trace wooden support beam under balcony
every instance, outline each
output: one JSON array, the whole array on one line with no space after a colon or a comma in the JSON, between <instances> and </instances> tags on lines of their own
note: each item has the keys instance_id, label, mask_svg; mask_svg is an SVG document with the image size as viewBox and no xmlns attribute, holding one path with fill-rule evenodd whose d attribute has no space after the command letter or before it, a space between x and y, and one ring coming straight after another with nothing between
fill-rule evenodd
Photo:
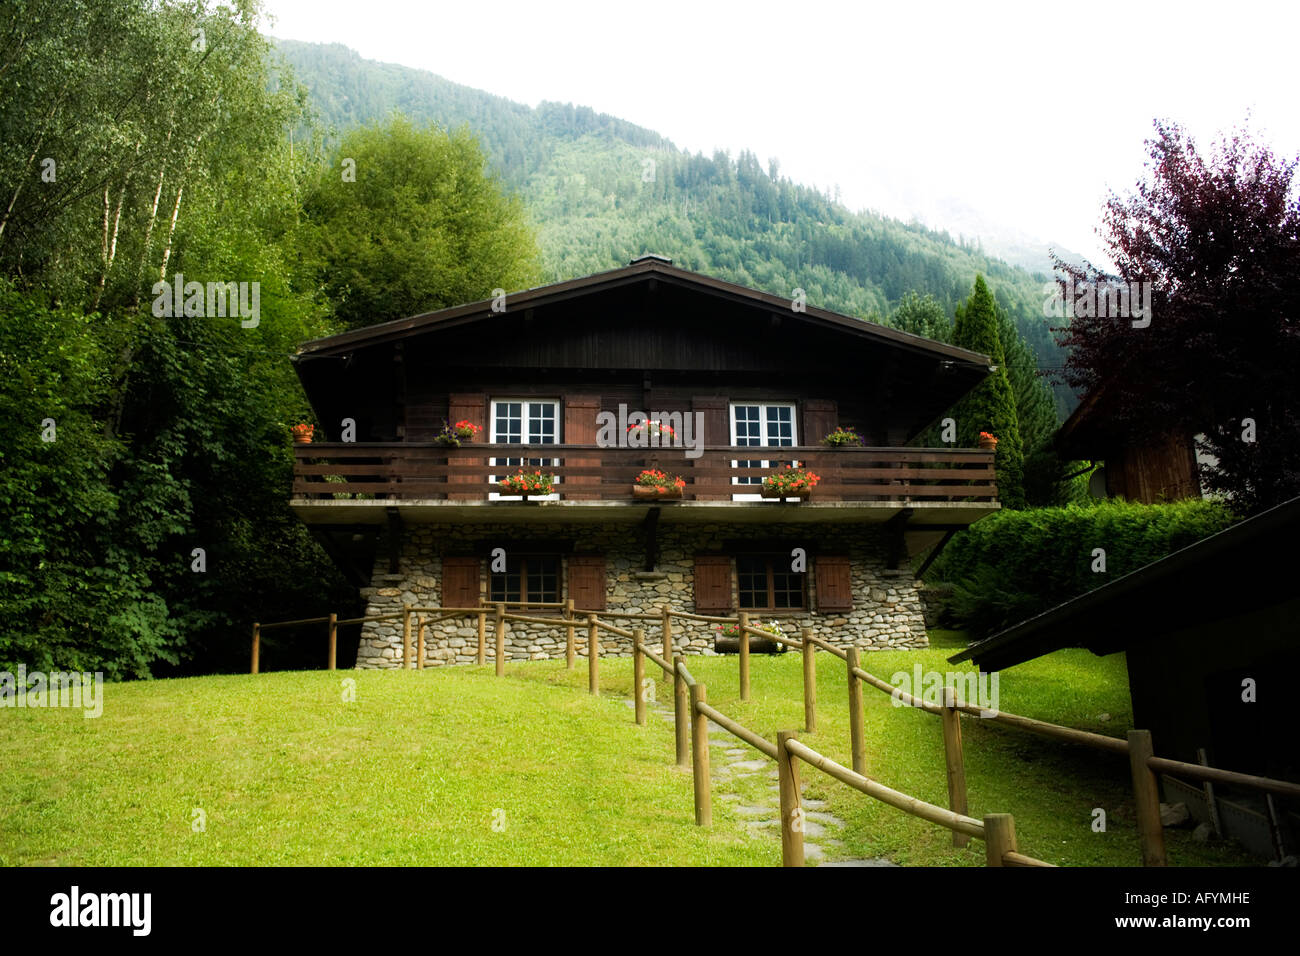
<instances>
[{"instance_id":1,"label":"wooden support beam under balcony","mask_svg":"<svg viewBox=\"0 0 1300 956\"><path fill-rule=\"evenodd\" d=\"M511 445L475 444L452 448L430 443L325 443L297 445L291 507L310 524L384 523L392 507L407 521L426 522L480 520L555 522L644 522L650 508L662 509L658 521L668 523L703 521L857 522L872 523L896 520L909 509L908 529L930 525L961 526L998 509L992 452L974 449L878 447L804 447L609 448L586 444ZM794 462L822 478L808 497L767 500L760 496L762 478ZM656 468L686 481L681 498L635 499L633 489L636 476L645 468ZM526 499L502 492L498 480L523 470L555 476L552 495ZM566 485L581 490L581 497L566 498Z\"/></svg>"}]
</instances>

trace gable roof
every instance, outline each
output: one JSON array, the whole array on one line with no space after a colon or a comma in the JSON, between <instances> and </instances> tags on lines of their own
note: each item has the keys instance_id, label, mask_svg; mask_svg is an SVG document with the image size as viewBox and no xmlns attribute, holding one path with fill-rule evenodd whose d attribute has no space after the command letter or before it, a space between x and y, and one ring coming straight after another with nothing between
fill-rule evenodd
<instances>
[{"instance_id":1,"label":"gable roof","mask_svg":"<svg viewBox=\"0 0 1300 956\"><path fill-rule=\"evenodd\" d=\"M1295 555L1294 538L1300 523L1300 496L1236 524L1135 571L978 642L947 660L953 663L971 660L983 670L1000 670L1066 647L1084 647L1101 656L1195 625L1208 623L1239 613L1241 603L1233 596L1248 592L1262 596L1260 601L1289 599L1294 593L1294 583L1300 561Z\"/></svg>"},{"instance_id":2,"label":"gable roof","mask_svg":"<svg viewBox=\"0 0 1300 956\"><path fill-rule=\"evenodd\" d=\"M662 257L641 257L625 267L508 294L507 307L512 311L556 304L569 299L623 286L660 281L735 302L763 312L789 316L840 333L971 366L990 367L991 359L985 355L807 304L796 311L791 300L674 266ZM488 299L378 324L306 342L294 357L295 361L346 354L428 331L489 320L500 315L492 310L493 299Z\"/></svg>"}]
</instances>

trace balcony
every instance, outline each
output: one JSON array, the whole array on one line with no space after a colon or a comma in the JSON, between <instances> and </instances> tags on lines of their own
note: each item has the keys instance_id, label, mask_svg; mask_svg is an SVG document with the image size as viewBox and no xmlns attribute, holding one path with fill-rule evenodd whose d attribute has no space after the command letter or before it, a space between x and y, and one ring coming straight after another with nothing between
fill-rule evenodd
<instances>
[{"instance_id":1,"label":"balcony","mask_svg":"<svg viewBox=\"0 0 1300 956\"><path fill-rule=\"evenodd\" d=\"M693 460L680 448L616 448L587 445L471 444L460 448L401 442L297 444L291 506L304 521L314 524L380 523L394 507L405 517L417 521L518 520L533 522L639 520L653 507L663 521L807 522L838 521L881 522L907 511L909 525L962 526L998 509L992 452L975 449L823 446L771 448L708 446ZM758 494L762 477L795 460L822 478L809 500L763 500ZM556 493L547 499L523 500L500 494L493 478L518 473L520 466L503 464L506 459L529 462L526 468L557 476ZM682 500L634 500L633 480L645 468L657 468L686 481Z\"/></svg>"}]
</instances>

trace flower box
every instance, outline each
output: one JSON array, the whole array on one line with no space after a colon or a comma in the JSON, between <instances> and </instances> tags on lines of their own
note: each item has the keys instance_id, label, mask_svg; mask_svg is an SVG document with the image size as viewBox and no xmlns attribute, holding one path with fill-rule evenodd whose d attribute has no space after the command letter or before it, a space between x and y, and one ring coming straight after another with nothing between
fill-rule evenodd
<instances>
[{"instance_id":1,"label":"flower box","mask_svg":"<svg viewBox=\"0 0 1300 956\"><path fill-rule=\"evenodd\" d=\"M796 490L785 490L778 488L773 488L763 487L760 492L762 497L766 499L811 499L812 495L812 488L807 488Z\"/></svg>"},{"instance_id":2,"label":"flower box","mask_svg":"<svg viewBox=\"0 0 1300 956\"><path fill-rule=\"evenodd\" d=\"M683 488L678 486L655 486L634 484L633 489L633 497L640 500L653 499L659 500L668 499L681 499L683 495Z\"/></svg>"}]
</instances>

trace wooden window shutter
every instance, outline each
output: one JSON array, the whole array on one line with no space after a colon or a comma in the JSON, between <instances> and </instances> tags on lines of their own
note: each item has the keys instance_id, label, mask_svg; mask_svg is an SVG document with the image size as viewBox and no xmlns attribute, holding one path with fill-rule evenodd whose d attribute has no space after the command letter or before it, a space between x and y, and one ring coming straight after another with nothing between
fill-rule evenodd
<instances>
[{"instance_id":1,"label":"wooden window shutter","mask_svg":"<svg viewBox=\"0 0 1300 956\"><path fill-rule=\"evenodd\" d=\"M564 444L595 445L598 432L596 419L600 409L600 397L593 395L575 395L564 395L563 406L564 429L562 439ZM600 498L600 474L584 475L565 474L560 490L566 500L587 500ZM566 455L564 460L566 467L598 469L601 465L599 454L592 456ZM574 490L584 486L597 486L590 490Z\"/></svg>"},{"instance_id":2,"label":"wooden window shutter","mask_svg":"<svg viewBox=\"0 0 1300 956\"><path fill-rule=\"evenodd\" d=\"M696 613L705 613L728 612L732 609L732 589L731 558L726 556L708 555L697 555L695 561L694 603Z\"/></svg>"},{"instance_id":3,"label":"wooden window shutter","mask_svg":"<svg viewBox=\"0 0 1300 956\"><path fill-rule=\"evenodd\" d=\"M573 599L575 610L586 611L606 611L606 562L604 556L571 555L568 559L568 598Z\"/></svg>"},{"instance_id":4,"label":"wooden window shutter","mask_svg":"<svg viewBox=\"0 0 1300 956\"><path fill-rule=\"evenodd\" d=\"M802 402L802 430L800 444L807 446L817 446L824 437L838 426L838 404L832 400L807 399Z\"/></svg>"},{"instance_id":5,"label":"wooden window shutter","mask_svg":"<svg viewBox=\"0 0 1300 956\"><path fill-rule=\"evenodd\" d=\"M816 557L815 564L817 603L819 611L848 611L852 609L852 587L850 559L846 556L836 556L823 555Z\"/></svg>"},{"instance_id":6,"label":"wooden window shutter","mask_svg":"<svg viewBox=\"0 0 1300 956\"><path fill-rule=\"evenodd\" d=\"M483 442L490 441L491 427L487 397L485 393L450 393L448 397L448 424L452 425L461 420L467 420L483 428L477 440ZM459 473L459 468L468 468L485 464L487 460L481 457L449 453L448 485L485 485L486 477ZM452 491L448 488L448 500L470 500L483 499L486 492L478 490L466 492Z\"/></svg>"},{"instance_id":7,"label":"wooden window shutter","mask_svg":"<svg viewBox=\"0 0 1300 956\"><path fill-rule=\"evenodd\" d=\"M729 404L726 396L693 396L691 403L691 412L701 412L701 434L693 436L695 441L711 446L728 446L732 443ZM687 478L692 484L687 490L695 500L729 500L733 490L726 475L707 479L699 477ZM691 464L698 464L703 468L723 464L708 455L690 461Z\"/></svg>"},{"instance_id":8,"label":"wooden window shutter","mask_svg":"<svg viewBox=\"0 0 1300 956\"><path fill-rule=\"evenodd\" d=\"M479 607L481 598L480 581L480 563L477 557L457 557L445 556L442 563L442 606L470 608Z\"/></svg>"}]
</instances>

